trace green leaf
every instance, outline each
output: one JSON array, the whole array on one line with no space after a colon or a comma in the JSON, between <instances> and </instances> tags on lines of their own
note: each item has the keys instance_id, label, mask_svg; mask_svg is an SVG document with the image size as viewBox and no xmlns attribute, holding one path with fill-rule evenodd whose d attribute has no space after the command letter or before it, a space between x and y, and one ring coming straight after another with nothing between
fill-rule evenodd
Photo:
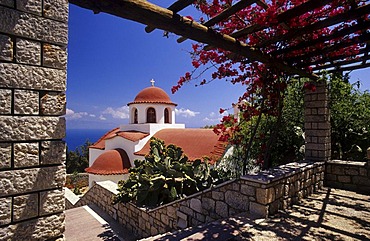
<instances>
[{"instance_id":1,"label":"green leaf","mask_svg":"<svg viewBox=\"0 0 370 241\"><path fill-rule=\"evenodd\" d=\"M172 201L176 199L177 197L177 191L175 187L172 187L170 191L170 200Z\"/></svg>"},{"instance_id":2,"label":"green leaf","mask_svg":"<svg viewBox=\"0 0 370 241\"><path fill-rule=\"evenodd\" d=\"M198 166L202 163L200 159L196 159L193 163L193 167L197 167Z\"/></svg>"},{"instance_id":3,"label":"green leaf","mask_svg":"<svg viewBox=\"0 0 370 241\"><path fill-rule=\"evenodd\" d=\"M157 147L153 147L152 149L152 153L154 157L159 157L159 155L160 157L159 152Z\"/></svg>"},{"instance_id":4,"label":"green leaf","mask_svg":"<svg viewBox=\"0 0 370 241\"><path fill-rule=\"evenodd\" d=\"M150 186L149 191L154 191L160 189L164 186L165 182L163 181L165 180L159 179L152 181L152 185Z\"/></svg>"},{"instance_id":5,"label":"green leaf","mask_svg":"<svg viewBox=\"0 0 370 241\"><path fill-rule=\"evenodd\" d=\"M183 177L183 174L180 172L174 169L170 169L169 168L168 173L171 177L175 177L175 178L179 177Z\"/></svg>"},{"instance_id":6,"label":"green leaf","mask_svg":"<svg viewBox=\"0 0 370 241\"><path fill-rule=\"evenodd\" d=\"M171 158L170 157L166 157L164 160L165 165L168 170L171 166Z\"/></svg>"},{"instance_id":7,"label":"green leaf","mask_svg":"<svg viewBox=\"0 0 370 241\"><path fill-rule=\"evenodd\" d=\"M159 192L157 191L153 191L155 192L150 192L146 201L145 204L150 207L154 207L157 206L158 202L158 198Z\"/></svg>"},{"instance_id":8,"label":"green leaf","mask_svg":"<svg viewBox=\"0 0 370 241\"><path fill-rule=\"evenodd\" d=\"M145 189L143 190L138 190L137 195L137 200L138 204L141 204L139 205L143 204L149 193L147 189L146 191Z\"/></svg>"}]
</instances>

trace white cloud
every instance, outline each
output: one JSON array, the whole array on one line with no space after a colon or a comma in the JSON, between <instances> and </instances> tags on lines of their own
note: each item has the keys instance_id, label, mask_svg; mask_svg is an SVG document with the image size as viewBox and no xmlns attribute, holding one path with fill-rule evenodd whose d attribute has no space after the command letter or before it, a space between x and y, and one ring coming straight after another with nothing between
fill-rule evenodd
<instances>
[{"instance_id":1,"label":"white cloud","mask_svg":"<svg viewBox=\"0 0 370 241\"><path fill-rule=\"evenodd\" d=\"M66 109L66 114L65 116L67 120L79 119L84 117L85 116L89 115L88 114L87 112L76 112L71 109L66 108L68 109Z\"/></svg>"},{"instance_id":2,"label":"white cloud","mask_svg":"<svg viewBox=\"0 0 370 241\"><path fill-rule=\"evenodd\" d=\"M222 119L220 118L212 118L206 117L202 120L205 122L210 122L211 123L218 122Z\"/></svg>"},{"instance_id":3,"label":"white cloud","mask_svg":"<svg viewBox=\"0 0 370 241\"><path fill-rule=\"evenodd\" d=\"M226 111L225 110L222 114L218 114L218 116L215 112L211 112L208 117L206 117L202 120L205 122L214 124L215 123L219 123L224 115L225 116L229 115L230 114Z\"/></svg>"},{"instance_id":4,"label":"white cloud","mask_svg":"<svg viewBox=\"0 0 370 241\"><path fill-rule=\"evenodd\" d=\"M196 112L188 109L183 109L185 108L177 109L176 107L175 111L176 115L181 116L188 118L190 117L194 117L199 114L200 114L200 112Z\"/></svg>"},{"instance_id":5,"label":"white cloud","mask_svg":"<svg viewBox=\"0 0 370 241\"><path fill-rule=\"evenodd\" d=\"M89 114L89 116L95 118L97 116L94 114Z\"/></svg>"},{"instance_id":6,"label":"white cloud","mask_svg":"<svg viewBox=\"0 0 370 241\"><path fill-rule=\"evenodd\" d=\"M102 115L101 116L100 114L99 119L104 121L105 120L107 119Z\"/></svg>"},{"instance_id":7,"label":"white cloud","mask_svg":"<svg viewBox=\"0 0 370 241\"><path fill-rule=\"evenodd\" d=\"M123 106L121 107L115 108L109 107L105 109L102 113L103 114L110 115L114 118L121 119L128 119L129 117L129 107L127 106ZM99 118L102 119L101 117L106 118L101 115Z\"/></svg>"}]
</instances>

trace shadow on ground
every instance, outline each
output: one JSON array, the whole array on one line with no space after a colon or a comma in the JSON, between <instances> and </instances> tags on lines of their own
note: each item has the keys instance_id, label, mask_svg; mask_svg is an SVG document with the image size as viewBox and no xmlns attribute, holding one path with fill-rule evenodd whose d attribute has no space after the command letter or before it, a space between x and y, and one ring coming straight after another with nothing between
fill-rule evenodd
<instances>
[{"instance_id":1,"label":"shadow on ground","mask_svg":"<svg viewBox=\"0 0 370 241\"><path fill-rule=\"evenodd\" d=\"M146 240L161 240L159 241L186 240L190 241L197 240L266 240L270 241L279 240L363 240L370 240L370 197L353 192L327 188L307 198L288 210L279 212L277 215L268 219L258 219L254 217L249 217L245 214L241 215L221 221L212 223L201 227L188 229L183 231L153 237Z\"/></svg>"}]
</instances>

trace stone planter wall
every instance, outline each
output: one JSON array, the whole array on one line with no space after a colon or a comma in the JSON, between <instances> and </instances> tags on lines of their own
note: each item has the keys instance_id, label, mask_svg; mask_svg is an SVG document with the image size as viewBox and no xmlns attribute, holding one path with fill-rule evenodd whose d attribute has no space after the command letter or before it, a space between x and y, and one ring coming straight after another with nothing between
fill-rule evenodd
<instances>
[{"instance_id":1,"label":"stone planter wall","mask_svg":"<svg viewBox=\"0 0 370 241\"><path fill-rule=\"evenodd\" d=\"M139 237L145 237L207 223L222 218L226 218L239 213L252 213L264 217L275 213L280 209L284 209L322 187L324 175L324 163L293 163L270 170L269 172L262 172L256 175L252 175L246 176L240 179L227 182L215 187L193 195L188 197L151 210L139 208L132 204L111 204L112 195L117 193L117 185L110 181L98 182L78 201L68 201L67 207L75 207L94 203Z\"/></svg>"},{"instance_id":2,"label":"stone planter wall","mask_svg":"<svg viewBox=\"0 0 370 241\"><path fill-rule=\"evenodd\" d=\"M54 240L62 237L64 230L64 197L63 186L65 182L65 144L62 140L65 136L65 119L61 116L65 114L66 65L67 57L66 49L68 36L68 0L0 0L0 174L0 240Z\"/></svg>"},{"instance_id":3,"label":"stone planter wall","mask_svg":"<svg viewBox=\"0 0 370 241\"><path fill-rule=\"evenodd\" d=\"M249 211L262 217L265 217L274 214L279 210L283 210L292 205L299 202L299 200L322 188L324 179L324 162L303 162L299 163L292 163L275 168L265 172L262 172L256 175L250 175L242 177L241 190L247 190L252 194L249 199Z\"/></svg>"},{"instance_id":4,"label":"stone planter wall","mask_svg":"<svg viewBox=\"0 0 370 241\"><path fill-rule=\"evenodd\" d=\"M354 191L366 194L370 194L370 161L366 162L343 161L339 160L333 160L326 163L325 186L347 190Z\"/></svg>"}]
</instances>

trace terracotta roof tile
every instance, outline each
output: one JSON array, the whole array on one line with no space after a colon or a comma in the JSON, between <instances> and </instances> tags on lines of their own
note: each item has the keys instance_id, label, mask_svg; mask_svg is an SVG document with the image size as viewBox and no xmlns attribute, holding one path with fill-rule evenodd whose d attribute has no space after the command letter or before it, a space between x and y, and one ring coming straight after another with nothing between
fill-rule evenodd
<instances>
[{"instance_id":1,"label":"terracotta roof tile","mask_svg":"<svg viewBox=\"0 0 370 241\"><path fill-rule=\"evenodd\" d=\"M133 142L139 141L140 140L148 136L150 134L146 133L137 131L120 131L122 132L118 132L116 135L124 138ZM109 138L105 138L108 139L110 139ZM109 137L111 138L113 137Z\"/></svg>"},{"instance_id":2,"label":"terracotta roof tile","mask_svg":"<svg viewBox=\"0 0 370 241\"><path fill-rule=\"evenodd\" d=\"M170 100L170 99L166 92L163 89L153 86L144 89L138 93L133 102L128 103L128 105L139 103L146 103L163 104L178 105L174 103Z\"/></svg>"},{"instance_id":3,"label":"terracotta roof tile","mask_svg":"<svg viewBox=\"0 0 370 241\"><path fill-rule=\"evenodd\" d=\"M219 137L210 129L164 129L157 132L154 137L158 138L164 141L166 145L173 144L181 147L190 160L200 159L205 156L209 157L211 159L210 162L212 164L219 159L223 155L226 148L226 143L219 141ZM140 151L134 153L134 154L144 156L149 153L150 147L150 141L148 141Z\"/></svg>"},{"instance_id":4,"label":"terracotta roof tile","mask_svg":"<svg viewBox=\"0 0 370 241\"><path fill-rule=\"evenodd\" d=\"M105 140L106 140L119 136L131 141L134 142L138 141L148 136L149 134L147 133L135 131L120 131L119 127L114 129L109 131L105 134L96 142L93 145L89 146L89 148L100 149L104 150L105 148Z\"/></svg>"},{"instance_id":5,"label":"terracotta roof tile","mask_svg":"<svg viewBox=\"0 0 370 241\"><path fill-rule=\"evenodd\" d=\"M86 172L91 174L102 175L114 175L127 174L128 170L131 166L129 158L126 152L122 149L116 149L114 150L107 150L97 157L92 166L85 169Z\"/></svg>"},{"instance_id":6,"label":"terracotta roof tile","mask_svg":"<svg viewBox=\"0 0 370 241\"><path fill-rule=\"evenodd\" d=\"M118 127L109 131L105 134L97 141L92 145L88 147L90 148L99 149L105 149L105 139L111 138L117 135L115 134L120 131L120 128Z\"/></svg>"}]
</instances>

